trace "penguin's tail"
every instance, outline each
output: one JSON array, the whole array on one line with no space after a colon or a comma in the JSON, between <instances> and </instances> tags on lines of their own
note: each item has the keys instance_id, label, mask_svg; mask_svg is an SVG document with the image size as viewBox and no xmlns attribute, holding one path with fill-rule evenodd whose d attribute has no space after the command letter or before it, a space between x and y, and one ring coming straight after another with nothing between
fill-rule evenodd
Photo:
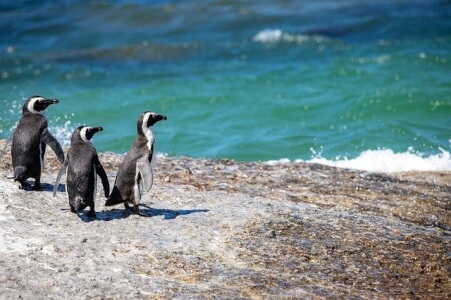
<instances>
[{"instance_id":1,"label":"penguin's tail","mask_svg":"<svg viewBox=\"0 0 451 300\"><path fill-rule=\"evenodd\" d=\"M71 211L78 214L82 202L82 198L78 196L76 196L73 201L72 200L70 204L71 208Z\"/></svg>"},{"instance_id":2,"label":"penguin's tail","mask_svg":"<svg viewBox=\"0 0 451 300\"><path fill-rule=\"evenodd\" d=\"M125 202L122 197L117 187L118 186L114 186L112 191L105 204L105 206L111 206L123 203Z\"/></svg>"},{"instance_id":3,"label":"penguin's tail","mask_svg":"<svg viewBox=\"0 0 451 300\"><path fill-rule=\"evenodd\" d=\"M19 182L24 183L27 177L27 168L24 166L16 166L14 169L14 180Z\"/></svg>"}]
</instances>

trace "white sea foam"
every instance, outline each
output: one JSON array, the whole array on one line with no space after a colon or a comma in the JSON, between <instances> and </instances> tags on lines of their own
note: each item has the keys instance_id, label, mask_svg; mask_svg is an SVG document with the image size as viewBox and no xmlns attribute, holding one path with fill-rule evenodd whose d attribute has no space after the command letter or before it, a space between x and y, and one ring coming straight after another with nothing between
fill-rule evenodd
<instances>
[{"instance_id":1,"label":"white sea foam","mask_svg":"<svg viewBox=\"0 0 451 300\"><path fill-rule=\"evenodd\" d=\"M325 41L325 37L320 35L291 34L278 29L266 29L261 31L254 35L253 40L254 42L265 43L275 43L280 42L297 43L299 44L311 41L315 42L320 43Z\"/></svg>"},{"instance_id":2,"label":"white sea foam","mask_svg":"<svg viewBox=\"0 0 451 300\"><path fill-rule=\"evenodd\" d=\"M49 123L49 130L52 134L58 141L61 145L61 146L66 147L70 146L70 142L73 131L75 128L72 124L71 120L66 120L64 124L62 125L55 125L51 120Z\"/></svg>"},{"instance_id":3,"label":"white sea foam","mask_svg":"<svg viewBox=\"0 0 451 300\"><path fill-rule=\"evenodd\" d=\"M68 120L62 125L55 125L50 121L48 128L50 132L59 142L62 146L69 146L70 144L71 136L75 128L70 120ZM6 131L7 135L5 138L12 138L13 133L17 126L18 122L18 121Z\"/></svg>"},{"instance_id":4,"label":"white sea foam","mask_svg":"<svg viewBox=\"0 0 451 300\"><path fill-rule=\"evenodd\" d=\"M351 159L346 158L342 159L331 160L324 158L317 154L310 160L296 160L295 162L317 163L342 168L348 168L376 172L382 172L387 173L409 171L451 171L451 156L449 151L439 148L440 153L427 156L416 152L409 148L406 152L400 153L396 153L390 149L369 150L363 151L360 155L355 158ZM282 163L287 163L291 160L285 159L274 161L268 161L267 163L272 165Z\"/></svg>"},{"instance_id":5,"label":"white sea foam","mask_svg":"<svg viewBox=\"0 0 451 300\"><path fill-rule=\"evenodd\" d=\"M253 38L254 41L259 42L263 42L261 43L268 42L277 42L281 40L283 36L283 32L281 30L277 29L265 29L265 30L258 32Z\"/></svg>"}]
</instances>

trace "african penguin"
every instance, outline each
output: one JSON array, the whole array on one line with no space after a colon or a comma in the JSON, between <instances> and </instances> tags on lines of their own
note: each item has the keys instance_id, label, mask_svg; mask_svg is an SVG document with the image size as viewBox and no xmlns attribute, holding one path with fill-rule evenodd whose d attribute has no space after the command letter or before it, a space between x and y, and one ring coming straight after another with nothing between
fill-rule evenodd
<instances>
[{"instance_id":1,"label":"african penguin","mask_svg":"<svg viewBox=\"0 0 451 300\"><path fill-rule=\"evenodd\" d=\"M100 162L95 147L91 144L91 140L94 134L103 130L103 127L96 127L80 126L74 130L71 139L71 144L68 150L66 159L58 174L54 187L53 196L55 196L60 179L66 170L66 192L72 213L77 213L89 206L90 208L89 217L95 217L95 202L97 182L97 175L101 178L105 196L108 197L109 193L109 184L107 176Z\"/></svg>"},{"instance_id":2,"label":"african penguin","mask_svg":"<svg viewBox=\"0 0 451 300\"><path fill-rule=\"evenodd\" d=\"M13 134L11 151L14 176L14 182L19 188L23 188L28 178L34 178L35 182L33 188L35 190L41 190L40 183L46 146L49 145L56 154L59 161L63 164L64 158L64 153L62 148L56 139L52 136L48 130L48 125L45 113L46 109L49 105L59 103L58 99L49 99L39 96L30 96L23 105L22 116Z\"/></svg>"},{"instance_id":3,"label":"african penguin","mask_svg":"<svg viewBox=\"0 0 451 300\"><path fill-rule=\"evenodd\" d=\"M137 135L130 149L124 158L117 174L113 189L105 204L106 206L110 206L124 203L125 209L130 209L128 203L132 203L134 212L140 215L146 216L140 212L139 207L140 202L143 192L147 192L151 189L153 181L153 165L155 161L154 138L152 127L156 122L167 119L166 116L160 115L153 112L146 111L141 114L137 123Z\"/></svg>"}]
</instances>

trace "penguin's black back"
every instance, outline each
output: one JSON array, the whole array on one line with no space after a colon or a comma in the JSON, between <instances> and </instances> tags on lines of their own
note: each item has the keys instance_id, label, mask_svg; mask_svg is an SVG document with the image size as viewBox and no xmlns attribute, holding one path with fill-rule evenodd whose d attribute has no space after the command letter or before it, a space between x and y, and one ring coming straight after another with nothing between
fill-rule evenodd
<instances>
[{"instance_id":1,"label":"penguin's black back","mask_svg":"<svg viewBox=\"0 0 451 300\"><path fill-rule=\"evenodd\" d=\"M25 166L31 174L41 170L40 160L41 150L45 151L45 144L41 143L41 136L43 132L47 127L47 120L41 115L29 113L25 113L19 121L13 135L11 153L13 166Z\"/></svg>"},{"instance_id":2,"label":"penguin's black back","mask_svg":"<svg viewBox=\"0 0 451 300\"><path fill-rule=\"evenodd\" d=\"M86 205L90 205L94 199L95 195L94 194L96 187L96 175L95 171L98 160L97 152L91 144L81 141L76 143L71 144L67 154L68 164L67 169L66 188L68 195L70 201L74 201L76 197L79 197L87 202Z\"/></svg>"}]
</instances>

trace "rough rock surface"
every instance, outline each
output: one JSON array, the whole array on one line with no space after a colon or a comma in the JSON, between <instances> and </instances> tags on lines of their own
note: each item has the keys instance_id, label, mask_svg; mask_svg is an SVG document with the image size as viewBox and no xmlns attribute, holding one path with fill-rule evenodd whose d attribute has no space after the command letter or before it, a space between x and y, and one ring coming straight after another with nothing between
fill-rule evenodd
<instances>
[{"instance_id":1,"label":"rough rock surface","mask_svg":"<svg viewBox=\"0 0 451 300\"><path fill-rule=\"evenodd\" d=\"M43 179L43 191L18 190L8 176L12 173L8 149L0 160L0 298L121 298L235 299L239 298L266 299L319 298L396 299L402 298L451 299L451 211L451 172L380 174L333 168L315 164L295 163L271 165L263 163L239 163L228 160L213 161L200 159L159 157L154 188L145 196L143 210L151 218L141 217L124 211L123 206L105 208L100 182L96 204L97 217L91 220L85 212L78 216L70 212L64 189L64 176L55 199L51 193L59 166L50 150L47 156ZM112 184L122 157L111 153L102 153L100 157Z\"/></svg>"}]
</instances>

